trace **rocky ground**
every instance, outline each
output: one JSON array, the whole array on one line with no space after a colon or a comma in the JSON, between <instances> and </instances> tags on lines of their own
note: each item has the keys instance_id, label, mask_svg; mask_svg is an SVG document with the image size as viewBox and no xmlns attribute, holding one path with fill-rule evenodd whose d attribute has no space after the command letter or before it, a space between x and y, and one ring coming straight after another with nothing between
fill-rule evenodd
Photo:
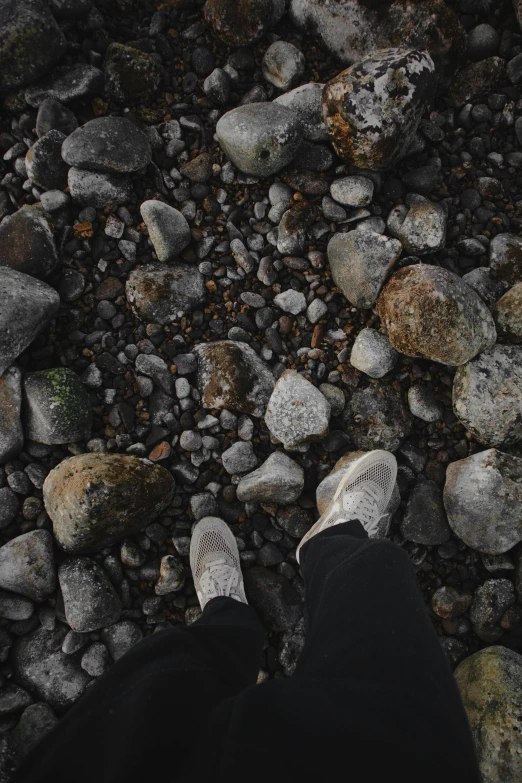
<instances>
[{"instance_id":1,"label":"rocky ground","mask_svg":"<svg viewBox=\"0 0 522 783\"><path fill-rule=\"evenodd\" d=\"M508 0L331 0L215 0L48 0L7 0L0 6L0 149L0 741L3 779L96 678L142 636L197 619L199 608L187 563L194 521L213 514L226 520L238 540L248 596L270 630L260 677L290 676L304 639L303 583L295 557L297 543L327 504L345 467L358 452L381 448L395 452L399 465L398 485L380 528L409 553L443 648L457 676L476 736L485 781L508 783L522 778L520 719L522 678L522 230L522 38L516 10Z\"/></svg>"}]
</instances>

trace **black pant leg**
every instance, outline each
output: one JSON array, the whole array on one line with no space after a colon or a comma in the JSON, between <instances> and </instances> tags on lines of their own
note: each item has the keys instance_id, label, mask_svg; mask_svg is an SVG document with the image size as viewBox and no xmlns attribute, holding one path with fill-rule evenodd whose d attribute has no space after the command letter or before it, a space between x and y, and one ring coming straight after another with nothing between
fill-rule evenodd
<instances>
[{"instance_id":1,"label":"black pant leg","mask_svg":"<svg viewBox=\"0 0 522 783\"><path fill-rule=\"evenodd\" d=\"M265 632L253 609L230 598L216 598L207 604L201 618L190 626L171 628L155 633L135 646L95 683L24 762L13 779L18 783L54 782L101 783L139 782L164 776L167 769L171 781L195 780L194 774L204 776L215 764L220 750L207 740L201 753L197 749L199 739L207 733L207 723L216 705L256 682L264 641Z\"/></svg>"}]
</instances>

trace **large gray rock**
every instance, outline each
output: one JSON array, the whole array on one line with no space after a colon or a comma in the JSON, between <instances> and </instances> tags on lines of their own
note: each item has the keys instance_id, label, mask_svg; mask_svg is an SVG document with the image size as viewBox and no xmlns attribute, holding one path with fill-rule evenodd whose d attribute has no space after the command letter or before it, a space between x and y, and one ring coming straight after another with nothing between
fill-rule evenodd
<instances>
[{"instance_id":1,"label":"large gray rock","mask_svg":"<svg viewBox=\"0 0 522 783\"><path fill-rule=\"evenodd\" d=\"M322 96L324 84L316 83L308 83L295 88L276 98L274 102L290 109L298 116L302 126L305 139L312 141L326 141L328 138L322 115Z\"/></svg>"},{"instance_id":2,"label":"large gray rock","mask_svg":"<svg viewBox=\"0 0 522 783\"><path fill-rule=\"evenodd\" d=\"M402 252L402 244L396 239L387 237L372 230L333 234L327 249L328 259L334 281L352 305L361 309L369 309L376 300L385 280Z\"/></svg>"},{"instance_id":3,"label":"large gray rock","mask_svg":"<svg viewBox=\"0 0 522 783\"><path fill-rule=\"evenodd\" d=\"M403 439L409 434L412 424L412 418L399 393L391 387L384 384L376 382L364 389L355 391L352 397L351 402L344 411L343 415L356 447L362 451L369 451L377 449L383 449L393 452L398 449Z\"/></svg>"},{"instance_id":4,"label":"large gray rock","mask_svg":"<svg viewBox=\"0 0 522 783\"><path fill-rule=\"evenodd\" d=\"M303 138L303 130L297 114L281 104L275 103L257 103L237 107L226 113L217 123L216 132L219 143L234 165L247 174L267 177L277 172L292 160Z\"/></svg>"},{"instance_id":5,"label":"large gray rock","mask_svg":"<svg viewBox=\"0 0 522 783\"><path fill-rule=\"evenodd\" d=\"M60 299L58 293L45 283L8 267L0 267L0 376L4 372L24 349L33 341L36 336L47 324L59 307Z\"/></svg>"},{"instance_id":6,"label":"large gray rock","mask_svg":"<svg viewBox=\"0 0 522 783\"><path fill-rule=\"evenodd\" d=\"M57 571L64 603L65 615L67 622L73 631L81 633L88 633L111 624L119 620L122 609L122 605L114 588L102 568L92 558L82 557L72 557L65 560Z\"/></svg>"},{"instance_id":7,"label":"large gray rock","mask_svg":"<svg viewBox=\"0 0 522 783\"><path fill-rule=\"evenodd\" d=\"M49 445L69 443L88 440L91 434L92 420L92 410L90 400L84 385L73 371L63 367L26 374L23 381L24 399L24 425L26 434L29 439Z\"/></svg>"},{"instance_id":8,"label":"large gray rock","mask_svg":"<svg viewBox=\"0 0 522 783\"><path fill-rule=\"evenodd\" d=\"M442 490L435 482L429 480L417 483L411 492L401 526L401 534L408 540L418 544L433 546L442 544L449 540L451 533L443 503Z\"/></svg>"},{"instance_id":9,"label":"large gray rock","mask_svg":"<svg viewBox=\"0 0 522 783\"><path fill-rule=\"evenodd\" d=\"M194 348L198 362L198 384L201 395L201 403L204 408L226 409L251 415L259 418L264 416L267 404L274 388L275 380L269 368L246 343L227 340L199 344Z\"/></svg>"},{"instance_id":10,"label":"large gray rock","mask_svg":"<svg viewBox=\"0 0 522 783\"><path fill-rule=\"evenodd\" d=\"M151 150L150 143L144 132L128 119L119 117L101 117L90 121L77 129L64 140L62 148L62 157L67 164L78 168L102 172L115 175L134 173L147 166L151 159Z\"/></svg>"},{"instance_id":11,"label":"large gray rock","mask_svg":"<svg viewBox=\"0 0 522 783\"><path fill-rule=\"evenodd\" d=\"M425 107L433 92L435 82L433 61L427 52L403 49L389 49L376 52L341 73L326 85L323 95L323 116L327 132L338 155L360 168L382 170L394 165L407 151L410 146Z\"/></svg>"},{"instance_id":12,"label":"large gray rock","mask_svg":"<svg viewBox=\"0 0 522 783\"><path fill-rule=\"evenodd\" d=\"M36 277L46 277L54 270L58 262L58 257L53 235L53 227L41 209L29 206L25 206L13 214L5 217L0 224L0 266L6 266L28 275Z\"/></svg>"},{"instance_id":13,"label":"large gray rock","mask_svg":"<svg viewBox=\"0 0 522 783\"><path fill-rule=\"evenodd\" d=\"M441 0L418 1L396 0L392 2L368 2L364 0L331 0L327 3L322 0L291 0L290 11L293 21L305 31L316 33L329 51L345 64L358 63L375 50L397 46L428 51L439 68L452 70L465 48L465 32L453 11Z\"/></svg>"},{"instance_id":14,"label":"large gray rock","mask_svg":"<svg viewBox=\"0 0 522 783\"><path fill-rule=\"evenodd\" d=\"M0 91L4 92L17 89L30 83L48 73L64 54L67 47L67 42L52 15L47 4L41 0L5 0L0 5Z\"/></svg>"},{"instance_id":15,"label":"large gray rock","mask_svg":"<svg viewBox=\"0 0 522 783\"><path fill-rule=\"evenodd\" d=\"M60 624L53 632L40 627L19 639L14 645L12 657L16 678L23 686L57 710L61 711L70 708L83 693L90 679L73 657L62 652L62 645L68 630Z\"/></svg>"},{"instance_id":16,"label":"large gray rock","mask_svg":"<svg viewBox=\"0 0 522 783\"><path fill-rule=\"evenodd\" d=\"M107 94L117 102L128 104L135 104L145 101L149 101L158 91L161 83L162 73L162 67L154 57L148 53L127 45L114 42L108 47L104 64Z\"/></svg>"},{"instance_id":17,"label":"large gray rock","mask_svg":"<svg viewBox=\"0 0 522 783\"><path fill-rule=\"evenodd\" d=\"M71 102L104 94L104 77L103 72L94 66L82 63L77 63L71 66L65 66L55 69L52 74L28 88L25 93L26 102L37 109L47 98L53 98L65 104Z\"/></svg>"},{"instance_id":18,"label":"large gray rock","mask_svg":"<svg viewBox=\"0 0 522 783\"><path fill-rule=\"evenodd\" d=\"M171 500L174 489L174 479L166 469L135 457L96 453L91 453L73 457L63 461L47 475L43 488L44 501L47 511L53 522L54 534L60 546L67 552L78 553L105 547L140 530L155 518Z\"/></svg>"},{"instance_id":19,"label":"large gray rock","mask_svg":"<svg viewBox=\"0 0 522 783\"><path fill-rule=\"evenodd\" d=\"M63 190L67 187L67 179L68 167L61 157L61 150L65 135L54 128L41 137L28 151L25 159L27 174L35 185L45 190L50 190L54 189Z\"/></svg>"},{"instance_id":20,"label":"large gray rock","mask_svg":"<svg viewBox=\"0 0 522 783\"><path fill-rule=\"evenodd\" d=\"M22 398L21 385L21 372L17 367L13 366L6 370L0 378L0 464L8 461L18 454L23 446L23 431L20 416Z\"/></svg>"},{"instance_id":21,"label":"large gray rock","mask_svg":"<svg viewBox=\"0 0 522 783\"><path fill-rule=\"evenodd\" d=\"M80 206L90 206L100 210L110 204L125 204L130 200L132 192L132 184L129 178L124 176L119 177L104 173L91 171L74 167L70 167L68 175L68 184L73 202Z\"/></svg>"},{"instance_id":22,"label":"large gray rock","mask_svg":"<svg viewBox=\"0 0 522 783\"><path fill-rule=\"evenodd\" d=\"M477 751L480 770L484 783L518 783L522 777L522 742L519 726L520 716L522 712L522 656L510 649L500 646L491 646L465 659L455 670L455 676L465 708Z\"/></svg>"},{"instance_id":23,"label":"large gray rock","mask_svg":"<svg viewBox=\"0 0 522 783\"><path fill-rule=\"evenodd\" d=\"M153 264L144 266L135 270L130 274L126 283L126 295L135 315L145 321L162 324L169 324L202 305L205 297L205 289L202 275L194 265L177 263L172 265Z\"/></svg>"},{"instance_id":24,"label":"large gray rock","mask_svg":"<svg viewBox=\"0 0 522 783\"><path fill-rule=\"evenodd\" d=\"M522 348L518 346L507 346L495 345L458 369L454 379L453 390L453 407L455 414L466 427L482 443L489 447L518 443L522 438L522 376L519 371L522 361Z\"/></svg>"},{"instance_id":25,"label":"large gray rock","mask_svg":"<svg viewBox=\"0 0 522 783\"><path fill-rule=\"evenodd\" d=\"M492 555L497 555L508 551L522 540L522 459L501 452L496 449L489 449L448 465L444 490L444 502L450 526L458 537L473 549Z\"/></svg>"},{"instance_id":26,"label":"large gray rock","mask_svg":"<svg viewBox=\"0 0 522 783\"><path fill-rule=\"evenodd\" d=\"M393 347L398 351L408 356L420 357L454 366L464 364L475 356L495 343L496 331L491 314L479 296L456 275L440 267L419 264L405 267L393 275L378 299L376 308Z\"/></svg>"},{"instance_id":27,"label":"large gray rock","mask_svg":"<svg viewBox=\"0 0 522 783\"><path fill-rule=\"evenodd\" d=\"M49 597L54 593L56 582L52 538L49 532L45 530L35 530L21 535L13 539L0 548L0 588L23 595L35 601L41 601Z\"/></svg>"},{"instance_id":28,"label":"large gray rock","mask_svg":"<svg viewBox=\"0 0 522 783\"><path fill-rule=\"evenodd\" d=\"M243 477L237 487L237 498L242 502L271 502L285 505L293 503L300 495L304 486L304 471L296 462L282 452L277 451L271 454L263 464L256 470Z\"/></svg>"},{"instance_id":29,"label":"large gray rock","mask_svg":"<svg viewBox=\"0 0 522 783\"><path fill-rule=\"evenodd\" d=\"M318 389L295 370L287 370L279 377L269 401L265 416L265 422L272 435L289 451L306 450L310 442L321 440L327 435L331 410L330 404L322 393Z\"/></svg>"},{"instance_id":30,"label":"large gray rock","mask_svg":"<svg viewBox=\"0 0 522 783\"><path fill-rule=\"evenodd\" d=\"M148 200L141 204L140 211L146 225L157 256L159 261L164 262L170 261L182 252L191 241L191 232L186 218L175 208L163 202L155 200Z\"/></svg>"}]
</instances>

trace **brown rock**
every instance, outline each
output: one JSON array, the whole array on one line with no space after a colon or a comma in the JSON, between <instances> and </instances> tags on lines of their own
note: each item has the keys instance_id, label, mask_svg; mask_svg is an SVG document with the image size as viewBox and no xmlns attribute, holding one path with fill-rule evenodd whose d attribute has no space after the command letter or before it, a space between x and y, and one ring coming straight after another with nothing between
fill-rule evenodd
<instances>
[{"instance_id":1,"label":"brown rock","mask_svg":"<svg viewBox=\"0 0 522 783\"><path fill-rule=\"evenodd\" d=\"M161 467L131 456L92 453L73 457L63 461L48 474L43 489L46 509L53 522L53 528L56 539L64 551L77 553L106 547L126 536L137 532L156 517L170 501L174 490L174 479L168 471Z\"/></svg>"},{"instance_id":2,"label":"brown rock","mask_svg":"<svg viewBox=\"0 0 522 783\"><path fill-rule=\"evenodd\" d=\"M377 300L377 311L395 349L408 356L425 358L453 366L464 364L481 352L495 343L496 332L493 320L488 309L479 296L456 275L442 268L420 264L406 267L393 275Z\"/></svg>"}]
</instances>

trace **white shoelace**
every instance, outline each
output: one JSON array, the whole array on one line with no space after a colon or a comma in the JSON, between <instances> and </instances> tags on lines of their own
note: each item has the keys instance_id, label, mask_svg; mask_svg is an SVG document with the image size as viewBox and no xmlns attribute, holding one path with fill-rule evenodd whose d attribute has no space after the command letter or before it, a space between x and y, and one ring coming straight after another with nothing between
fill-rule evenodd
<instances>
[{"instance_id":1,"label":"white shoelace","mask_svg":"<svg viewBox=\"0 0 522 783\"><path fill-rule=\"evenodd\" d=\"M226 560L222 558L208 564L200 579L200 590L198 590L198 597L203 606L213 598L220 596L226 596L238 601L242 601L241 597L236 590L239 583L239 574L237 569L227 564Z\"/></svg>"}]
</instances>

